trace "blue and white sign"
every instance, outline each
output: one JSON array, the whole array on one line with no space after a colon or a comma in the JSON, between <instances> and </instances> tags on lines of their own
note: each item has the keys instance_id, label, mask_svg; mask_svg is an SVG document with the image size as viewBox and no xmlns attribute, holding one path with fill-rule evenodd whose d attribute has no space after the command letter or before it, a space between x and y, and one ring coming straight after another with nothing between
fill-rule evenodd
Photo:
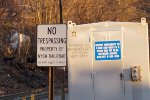
<instances>
[{"instance_id":1,"label":"blue and white sign","mask_svg":"<svg viewBox=\"0 0 150 100\"><path fill-rule=\"evenodd\" d=\"M95 59L98 60L117 60L121 59L121 46L120 41L99 41L95 42Z\"/></svg>"}]
</instances>

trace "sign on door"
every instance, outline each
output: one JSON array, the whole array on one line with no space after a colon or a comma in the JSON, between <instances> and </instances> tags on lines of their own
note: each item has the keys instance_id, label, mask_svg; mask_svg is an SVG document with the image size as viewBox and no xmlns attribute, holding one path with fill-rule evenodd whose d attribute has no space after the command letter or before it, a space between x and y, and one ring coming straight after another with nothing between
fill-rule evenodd
<instances>
[{"instance_id":1,"label":"sign on door","mask_svg":"<svg viewBox=\"0 0 150 100\"><path fill-rule=\"evenodd\" d=\"M98 60L117 60L121 59L121 46L120 41L99 41L95 42L95 59Z\"/></svg>"}]
</instances>

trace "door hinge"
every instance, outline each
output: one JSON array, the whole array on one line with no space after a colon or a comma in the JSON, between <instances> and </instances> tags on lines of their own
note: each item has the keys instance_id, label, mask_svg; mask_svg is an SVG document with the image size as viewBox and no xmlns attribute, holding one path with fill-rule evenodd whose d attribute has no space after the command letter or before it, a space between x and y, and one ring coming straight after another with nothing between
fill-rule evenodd
<instances>
[{"instance_id":1,"label":"door hinge","mask_svg":"<svg viewBox=\"0 0 150 100\"><path fill-rule=\"evenodd\" d=\"M120 75L120 79L123 80L124 76L123 72L121 72Z\"/></svg>"},{"instance_id":2,"label":"door hinge","mask_svg":"<svg viewBox=\"0 0 150 100\"><path fill-rule=\"evenodd\" d=\"M97 74L94 72L92 73L91 74L91 78L93 78L95 77L93 76Z\"/></svg>"}]
</instances>

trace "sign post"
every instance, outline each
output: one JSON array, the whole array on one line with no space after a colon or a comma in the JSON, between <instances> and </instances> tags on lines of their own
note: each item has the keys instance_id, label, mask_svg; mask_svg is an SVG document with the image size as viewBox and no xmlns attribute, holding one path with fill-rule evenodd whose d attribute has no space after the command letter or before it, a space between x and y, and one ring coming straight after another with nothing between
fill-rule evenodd
<instances>
[{"instance_id":1,"label":"sign post","mask_svg":"<svg viewBox=\"0 0 150 100\"><path fill-rule=\"evenodd\" d=\"M49 91L48 100L54 100L54 91L53 93L54 87L54 75L53 77L54 73L54 68L53 67L49 67L49 75L48 79L49 77L48 83L49 81L49 88L48 93Z\"/></svg>"},{"instance_id":2,"label":"sign post","mask_svg":"<svg viewBox=\"0 0 150 100\"><path fill-rule=\"evenodd\" d=\"M57 66L63 67L61 66L66 66L67 52L67 34L66 36L67 31L66 24L56 24L52 25L38 25L37 34L37 66L42 67L49 67L49 100L54 100L53 89L54 85L53 81L54 67L59 67Z\"/></svg>"}]
</instances>

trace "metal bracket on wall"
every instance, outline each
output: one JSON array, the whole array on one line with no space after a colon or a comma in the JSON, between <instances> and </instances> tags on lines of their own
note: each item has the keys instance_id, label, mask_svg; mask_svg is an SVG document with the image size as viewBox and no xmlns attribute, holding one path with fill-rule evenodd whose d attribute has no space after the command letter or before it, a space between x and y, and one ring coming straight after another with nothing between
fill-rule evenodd
<instances>
[{"instance_id":1,"label":"metal bracket on wall","mask_svg":"<svg viewBox=\"0 0 150 100\"><path fill-rule=\"evenodd\" d=\"M74 30L72 33L72 37L75 37L76 39L76 32Z\"/></svg>"},{"instance_id":2,"label":"metal bracket on wall","mask_svg":"<svg viewBox=\"0 0 150 100\"><path fill-rule=\"evenodd\" d=\"M141 19L141 25L146 25L147 24L146 19L147 18L143 17Z\"/></svg>"}]
</instances>

